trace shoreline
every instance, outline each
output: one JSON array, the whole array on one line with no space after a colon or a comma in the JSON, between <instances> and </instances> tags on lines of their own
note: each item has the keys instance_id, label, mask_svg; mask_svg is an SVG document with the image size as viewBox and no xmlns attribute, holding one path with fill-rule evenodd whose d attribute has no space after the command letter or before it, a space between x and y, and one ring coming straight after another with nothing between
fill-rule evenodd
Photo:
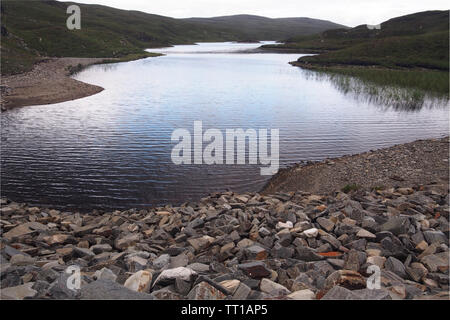
<instances>
[{"instance_id":1,"label":"shoreline","mask_svg":"<svg viewBox=\"0 0 450 320\"><path fill-rule=\"evenodd\" d=\"M78 72L92 65L111 63L117 63L142 59L144 58L161 56L161 54L151 53L146 52L141 54L125 56L121 58L76 58L72 57L54 58L45 58L35 64L32 70L24 73L2 76L1 79L1 111L3 112L11 109L28 106L52 104L74 100L90 96L99 93L105 89L96 85L86 83L76 80L71 77L74 73Z\"/></svg>"},{"instance_id":2,"label":"shoreline","mask_svg":"<svg viewBox=\"0 0 450 320\"><path fill-rule=\"evenodd\" d=\"M425 184L438 181L448 184L449 178L449 136L439 138L423 139L390 147L372 150L366 152L328 159L322 161L301 163L282 169L270 179L260 192L264 194L270 194L278 192L301 191L322 194L330 194L344 188L357 189L369 191L375 189L381 190L393 187L400 187L410 185Z\"/></svg>"}]
</instances>

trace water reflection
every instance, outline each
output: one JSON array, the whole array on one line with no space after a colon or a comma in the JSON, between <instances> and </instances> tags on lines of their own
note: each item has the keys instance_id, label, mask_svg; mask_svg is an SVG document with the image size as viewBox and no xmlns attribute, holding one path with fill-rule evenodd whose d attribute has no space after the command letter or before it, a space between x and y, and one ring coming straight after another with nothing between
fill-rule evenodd
<instances>
[{"instance_id":1,"label":"water reflection","mask_svg":"<svg viewBox=\"0 0 450 320\"><path fill-rule=\"evenodd\" d=\"M391 85L381 85L373 81L359 77L333 72L304 70L305 76L309 79L313 79L317 81L328 81L332 83L334 87L344 94L358 101L372 104L383 110L390 110L411 112L415 112L419 111L423 108L431 109L432 108L448 108L449 104L449 98L448 93L443 93L427 91L412 87L406 87ZM385 73L395 72L386 70ZM379 69L376 73L380 73Z\"/></svg>"},{"instance_id":2,"label":"water reflection","mask_svg":"<svg viewBox=\"0 0 450 320\"><path fill-rule=\"evenodd\" d=\"M175 204L200 198L211 192L229 189L240 192L260 190L268 179L260 174L260 165L201 165L179 166L173 164L170 157L174 143L170 140L173 130L183 128L193 132L193 121L202 120L204 129L276 129L280 129L280 163L281 167L305 160L318 160L366 151L405 142L448 134L448 108L423 108L410 112L393 108L391 103L383 106L381 100L357 99L334 79L320 78L302 69L293 67L287 63L298 59L299 54L279 54L203 53L213 47L220 51L237 50L240 44L200 44L194 48L201 53L168 54L160 57L115 64L91 66L74 77L78 80L102 86L106 90L86 98L53 105L27 107L9 111L1 115L2 152L1 157L1 194L17 201L70 208L128 208L171 203Z\"/></svg>"}]
</instances>

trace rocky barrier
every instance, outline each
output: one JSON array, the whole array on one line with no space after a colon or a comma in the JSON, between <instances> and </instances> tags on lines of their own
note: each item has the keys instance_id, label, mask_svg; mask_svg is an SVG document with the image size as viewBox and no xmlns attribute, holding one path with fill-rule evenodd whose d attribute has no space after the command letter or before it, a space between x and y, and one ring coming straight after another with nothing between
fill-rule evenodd
<instances>
[{"instance_id":1,"label":"rocky barrier","mask_svg":"<svg viewBox=\"0 0 450 320\"><path fill-rule=\"evenodd\" d=\"M449 204L448 185L430 184L408 188L394 188L369 192L359 191L322 196L301 192L264 196L253 193L243 194L225 193L213 194L195 203L147 209L107 212L95 211L84 214L28 206L3 199L1 210L1 299L265 299L449 299Z\"/></svg>"}]
</instances>

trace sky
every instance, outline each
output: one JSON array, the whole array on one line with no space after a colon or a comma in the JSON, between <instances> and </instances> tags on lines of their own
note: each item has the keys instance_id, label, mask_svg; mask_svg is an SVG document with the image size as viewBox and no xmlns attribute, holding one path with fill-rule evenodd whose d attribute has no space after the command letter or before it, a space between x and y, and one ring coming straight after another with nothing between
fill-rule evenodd
<instances>
[{"instance_id":1,"label":"sky","mask_svg":"<svg viewBox=\"0 0 450 320\"><path fill-rule=\"evenodd\" d=\"M429 10L448 10L450 6L447 0L332 0L215 0L75 0L75 2L91 4L100 4L122 9L135 10L177 18L198 17L208 17L239 14L254 14L273 18L284 17L307 17L332 21L352 27L363 24L378 24L391 18L412 13Z\"/></svg>"}]
</instances>

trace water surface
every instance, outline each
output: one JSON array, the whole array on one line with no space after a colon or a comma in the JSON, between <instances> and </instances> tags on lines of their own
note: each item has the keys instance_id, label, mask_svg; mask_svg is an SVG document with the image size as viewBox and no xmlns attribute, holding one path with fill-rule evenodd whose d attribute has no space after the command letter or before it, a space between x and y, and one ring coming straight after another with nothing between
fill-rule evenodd
<instances>
[{"instance_id":1,"label":"water surface","mask_svg":"<svg viewBox=\"0 0 450 320\"><path fill-rule=\"evenodd\" d=\"M412 110L393 107L387 102L362 99L342 90L331 81L324 78L311 77L310 73L287 63L299 58L300 54L250 54L230 52L255 48L257 44L215 44L181 46L157 50L168 54L161 57L123 63L93 66L76 75L76 79L105 87L104 91L94 96L58 104L26 107L1 114L1 178L2 195L15 200L34 204L82 208L125 208L183 202L200 198L211 192L229 189L240 192L260 190L269 178L260 175L260 165L202 165L176 166L171 161L170 155L174 144L171 140L171 132L178 128L186 128L192 132L194 120L202 120L204 129L215 128L222 130L227 128L280 129L280 163L285 166L304 160L318 160L366 151L424 138L439 137L449 132L448 102L428 102L425 107Z\"/></svg>"}]
</instances>

